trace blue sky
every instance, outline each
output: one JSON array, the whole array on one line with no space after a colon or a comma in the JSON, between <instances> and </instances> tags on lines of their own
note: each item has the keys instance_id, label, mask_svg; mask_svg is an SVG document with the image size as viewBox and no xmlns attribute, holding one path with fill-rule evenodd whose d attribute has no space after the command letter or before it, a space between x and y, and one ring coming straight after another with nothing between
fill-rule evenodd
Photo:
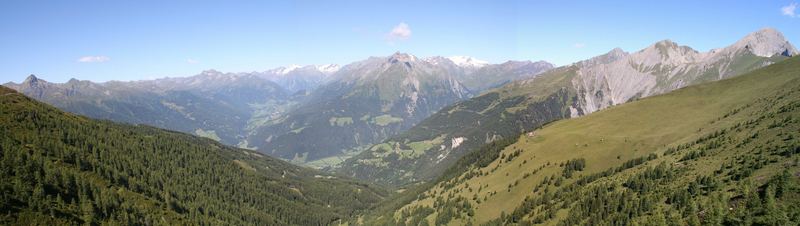
<instances>
[{"instance_id":1,"label":"blue sky","mask_svg":"<svg viewBox=\"0 0 800 226\"><path fill-rule=\"evenodd\" d=\"M796 46L800 41L800 15L794 14L791 7L796 1L509 1L300 1L27 1L0 1L0 83L11 81L20 82L31 73L49 81L62 82L75 78L97 81L146 79L195 75L205 69L215 69L228 72L259 71L290 64L345 64L372 56L387 56L397 51L410 53L421 57L434 56L468 55L495 63L511 60L544 60L563 65L604 53L618 46L627 51L635 51L663 39L669 39L702 51L731 44L748 33L767 26L779 29Z\"/></svg>"}]
</instances>

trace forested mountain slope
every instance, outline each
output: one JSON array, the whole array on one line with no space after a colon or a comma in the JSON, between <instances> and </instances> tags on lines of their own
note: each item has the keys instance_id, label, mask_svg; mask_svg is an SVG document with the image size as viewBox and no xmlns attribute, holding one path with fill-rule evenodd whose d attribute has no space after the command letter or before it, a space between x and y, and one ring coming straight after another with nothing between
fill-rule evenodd
<instances>
[{"instance_id":1,"label":"forested mountain slope","mask_svg":"<svg viewBox=\"0 0 800 226\"><path fill-rule=\"evenodd\" d=\"M422 222L439 225L526 225L543 223L547 225L719 225L791 225L800 222L800 92L800 58L795 57L738 77L688 87L666 94L642 99L577 118L554 122L511 139L496 141L463 157L434 183L410 190L367 220L367 224L418 225Z\"/></svg>"},{"instance_id":2,"label":"forested mountain slope","mask_svg":"<svg viewBox=\"0 0 800 226\"><path fill-rule=\"evenodd\" d=\"M345 66L332 76L332 81L321 86L314 91L308 101L282 117L268 122L249 136L248 144L265 153L285 159L292 159L300 163L325 158L338 156L347 151L370 145L409 128L443 107L470 96L470 92L457 80L454 72L442 67L420 59L410 54L397 53L387 57L374 57Z\"/></svg>"},{"instance_id":3,"label":"forested mountain slope","mask_svg":"<svg viewBox=\"0 0 800 226\"><path fill-rule=\"evenodd\" d=\"M307 100L292 110L272 120L266 121L249 136L247 142L249 146L262 152L298 163L321 168L336 164L391 136L405 131L444 107L472 96L492 87L523 79L534 77L552 68L552 64L546 62L512 61L500 64L464 64L456 58L460 65L449 58L435 57L420 59L413 55L399 52L387 57L373 57L346 65L329 77L328 81L313 91Z\"/></svg>"},{"instance_id":4,"label":"forested mountain slope","mask_svg":"<svg viewBox=\"0 0 800 226\"><path fill-rule=\"evenodd\" d=\"M135 126L95 120L65 112L32 99L5 87L0 87L0 213L0 225L108 224L141 225L324 225L351 218L378 203L387 193L380 188L300 167L253 151L228 147L212 140L145 126Z\"/></svg>"}]
</instances>

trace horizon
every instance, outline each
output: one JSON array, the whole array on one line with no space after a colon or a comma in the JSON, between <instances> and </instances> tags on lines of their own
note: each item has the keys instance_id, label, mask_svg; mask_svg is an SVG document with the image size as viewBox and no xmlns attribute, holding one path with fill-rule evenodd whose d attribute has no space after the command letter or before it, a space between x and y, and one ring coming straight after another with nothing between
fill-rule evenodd
<instances>
[{"instance_id":1,"label":"horizon","mask_svg":"<svg viewBox=\"0 0 800 226\"><path fill-rule=\"evenodd\" d=\"M783 33L789 43L798 43L799 30L793 29L800 20L794 12L794 1L773 1L754 3L707 2L631 3L621 6L617 4L586 2L564 4L553 2L515 2L505 5L482 2L468 5L460 4L413 2L403 6L354 1L310 5L305 2L256 3L248 2L235 6L184 2L124 4L113 4L89 1L84 4L25 2L3 2L0 16L3 30L9 35L0 38L3 47L2 82L21 82L31 74L49 82L62 83L72 78L96 82L149 80L163 78L189 77L206 70L215 70L227 73L259 72L290 65L347 64L372 57L383 57L399 51L423 58L435 56L467 56L497 64L509 61L546 61L557 66L563 66L620 48L628 52L638 51L661 40L670 40L701 52L730 45L746 35L764 28L773 28ZM411 12L406 15L386 14L386 7ZM13 19L30 15L37 16L26 20ZM680 12L682 17L674 19L673 12ZM269 9L285 9L275 13ZM555 18L559 23L548 23Z\"/></svg>"}]
</instances>

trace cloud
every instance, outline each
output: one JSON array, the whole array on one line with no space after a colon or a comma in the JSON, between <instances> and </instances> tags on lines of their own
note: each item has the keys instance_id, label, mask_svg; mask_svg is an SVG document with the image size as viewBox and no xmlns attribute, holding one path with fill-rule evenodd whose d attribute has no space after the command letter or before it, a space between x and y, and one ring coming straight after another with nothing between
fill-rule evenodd
<instances>
[{"instance_id":1,"label":"cloud","mask_svg":"<svg viewBox=\"0 0 800 226\"><path fill-rule=\"evenodd\" d=\"M797 16L797 15L795 12L798 4L796 3L790 3L792 4L782 7L781 10L782 14L793 18Z\"/></svg>"},{"instance_id":2,"label":"cloud","mask_svg":"<svg viewBox=\"0 0 800 226\"><path fill-rule=\"evenodd\" d=\"M191 59L187 59L186 62L186 63L191 64L195 64L199 63L198 61L190 58Z\"/></svg>"},{"instance_id":3,"label":"cloud","mask_svg":"<svg viewBox=\"0 0 800 226\"><path fill-rule=\"evenodd\" d=\"M407 24L403 22L401 22L401 23L395 26L387 35L387 39L390 41L399 41L406 40L410 38L412 34L412 32Z\"/></svg>"},{"instance_id":4,"label":"cloud","mask_svg":"<svg viewBox=\"0 0 800 226\"><path fill-rule=\"evenodd\" d=\"M99 63L106 62L110 60L110 58L106 56L82 56L84 57L80 57L77 61L81 63Z\"/></svg>"},{"instance_id":5,"label":"cloud","mask_svg":"<svg viewBox=\"0 0 800 226\"><path fill-rule=\"evenodd\" d=\"M583 43L576 43L572 46L575 48L584 48L586 45Z\"/></svg>"}]
</instances>

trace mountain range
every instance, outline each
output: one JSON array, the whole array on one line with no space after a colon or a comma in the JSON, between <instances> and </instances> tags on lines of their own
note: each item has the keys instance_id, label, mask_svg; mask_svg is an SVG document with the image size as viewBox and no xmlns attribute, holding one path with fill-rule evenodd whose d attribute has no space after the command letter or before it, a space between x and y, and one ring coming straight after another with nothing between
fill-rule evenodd
<instances>
[{"instance_id":1,"label":"mountain range","mask_svg":"<svg viewBox=\"0 0 800 226\"><path fill-rule=\"evenodd\" d=\"M525 78L549 69L552 65L546 63L520 62L497 65L487 65L481 68L499 68L508 73L491 77L481 73L482 69L471 72L472 67L465 69L445 58L437 57L426 59L420 59L413 55L402 53L396 53L388 57L376 57L344 66L332 76L331 81L321 86L312 92L307 102L282 117L267 123L256 131L247 142L256 149L275 156L300 162L314 161L321 162L320 166L330 165L341 161L343 155L349 155L409 128L445 106L468 98L481 91L481 87L471 87L464 85L471 81L482 80L484 84L503 84L511 80Z\"/></svg>"},{"instance_id":2,"label":"mountain range","mask_svg":"<svg viewBox=\"0 0 800 226\"><path fill-rule=\"evenodd\" d=\"M65 110L94 118L111 120L136 124L145 124L210 137L230 145L236 145L246 134L243 130L252 116L251 103L285 102L289 96L284 89L275 83L250 75L235 75L212 71L206 71L198 75L186 78L172 78L149 81L96 83L74 79L64 83L50 83L32 75L20 84L7 84L5 85L27 95Z\"/></svg>"},{"instance_id":3,"label":"mountain range","mask_svg":"<svg viewBox=\"0 0 800 226\"><path fill-rule=\"evenodd\" d=\"M285 66L261 72L227 73L211 70L189 77L123 82L115 81L100 83L73 79L65 83L50 83L32 75L20 84L8 83L4 85L27 95L65 110L95 118L138 124L145 124L211 138L230 145L253 149L278 157L304 163L316 160L324 166L339 163L341 158L356 153L364 147L405 130L445 106L477 94L487 88L534 76L553 67L550 63L522 61L494 65L469 57L455 57L456 61L443 57L420 59L413 55L398 53L388 57L374 57L344 66L334 65ZM308 142L295 142L319 137Z\"/></svg>"},{"instance_id":4,"label":"mountain range","mask_svg":"<svg viewBox=\"0 0 800 226\"><path fill-rule=\"evenodd\" d=\"M557 121L520 135L492 142L466 155L448 168L442 176L431 182L410 188L364 218L364 225L672 225L793 225L800 221L797 203L800 199L800 144L796 138L800 113L800 58L794 57L732 78L685 87L663 95L658 95L611 107L580 117Z\"/></svg>"},{"instance_id":5,"label":"mountain range","mask_svg":"<svg viewBox=\"0 0 800 226\"><path fill-rule=\"evenodd\" d=\"M0 225L108 224L137 225L529 225L671 225L790 225L800 220L800 143L797 138L800 127L800 59L798 50L777 30L766 28L754 32L725 47L701 52L665 39L632 53L616 48L604 54L560 67L543 61L510 61L494 64L467 56L419 58L407 52L369 58L344 65L291 65L263 71L233 73L208 70L189 77L99 83L74 79L64 83L51 83L31 75L21 83L6 83L0 92Z\"/></svg>"},{"instance_id":6,"label":"mountain range","mask_svg":"<svg viewBox=\"0 0 800 226\"><path fill-rule=\"evenodd\" d=\"M777 30L767 28L751 33L730 46L705 52L700 52L667 40L660 41L636 52L629 53L617 48L605 54L572 64L556 68L532 78L510 83L470 99L447 107L429 117L412 128L371 147L340 165L339 172L358 178L398 185L430 180L439 176L446 167L471 151L493 141L516 136L523 132L533 130L552 121L586 115L616 105L636 100L644 97L661 94L690 85L732 77L781 61L799 53Z\"/></svg>"}]
</instances>

